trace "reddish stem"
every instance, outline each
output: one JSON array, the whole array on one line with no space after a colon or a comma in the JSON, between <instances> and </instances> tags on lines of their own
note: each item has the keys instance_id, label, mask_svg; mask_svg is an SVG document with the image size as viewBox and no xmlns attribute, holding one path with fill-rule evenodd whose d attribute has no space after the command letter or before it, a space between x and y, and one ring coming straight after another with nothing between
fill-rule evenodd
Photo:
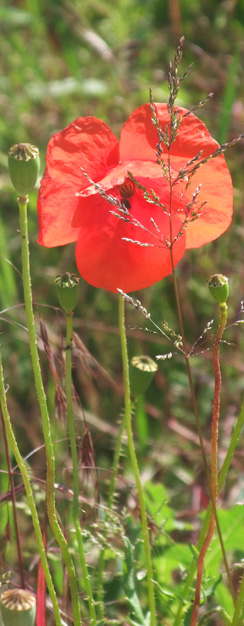
<instances>
[{"instance_id":1,"label":"reddish stem","mask_svg":"<svg viewBox=\"0 0 244 626\"><path fill-rule=\"evenodd\" d=\"M221 341L227 320L227 304L220 304L220 309L221 317L213 348L213 364L215 380L212 420L211 445L211 483L215 506L217 506L218 482L218 430L220 407L221 373L219 355L220 341ZM212 539L214 533L215 523L215 515L212 507L207 534L199 554L197 572L195 596L190 626L196 626L200 602L201 587L203 575L205 556Z\"/></svg>"}]
</instances>

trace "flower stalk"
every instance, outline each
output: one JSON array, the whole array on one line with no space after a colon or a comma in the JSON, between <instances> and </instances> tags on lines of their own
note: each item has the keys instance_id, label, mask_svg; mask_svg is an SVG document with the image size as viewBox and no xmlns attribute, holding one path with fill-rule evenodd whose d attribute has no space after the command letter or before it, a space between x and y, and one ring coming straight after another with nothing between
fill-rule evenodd
<instances>
[{"instance_id":1,"label":"flower stalk","mask_svg":"<svg viewBox=\"0 0 244 626\"><path fill-rule=\"evenodd\" d=\"M74 621L75 626L80 626L81 622L77 581L73 561L70 554L68 545L58 522L55 504L55 461L50 420L47 405L46 397L43 385L38 352L33 309L32 302L32 295L29 258L28 229L27 209L28 201L28 196L18 197L19 213L19 217L21 244L22 268L23 284L26 315L29 337L30 349L35 385L41 413L46 453L47 465L47 508L50 525L56 540L59 546L67 569L72 601Z\"/></svg>"},{"instance_id":2,"label":"flower stalk","mask_svg":"<svg viewBox=\"0 0 244 626\"><path fill-rule=\"evenodd\" d=\"M150 626L156 626L156 611L153 578L152 562L151 557L151 550L146 509L143 490L135 449L133 436L131 414L130 380L129 375L129 367L127 345L125 325L124 298L120 293L119 298L119 323L121 346L123 367L124 389L125 411L125 424L127 433L129 453L138 492L140 507L142 530L142 534L145 553L145 557L147 572L148 596L150 615Z\"/></svg>"},{"instance_id":3,"label":"flower stalk","mask_svg":"<svg viewBox=\"0 0 244 626\"><path fill-rule=\"evenodd\" d=\"M227 304L223 302L219 304L220 314L220 321L214 343L213 350L213 364L215 379L214 399L213 404L212 424L211 445L211 486L215 507L217 507L218 485L218 429L220 409L221 374L219 354L220 348L220 344L227 322ZM196 626L197 622L200 600L202 579L203 577L204 559L213 536L215 527L215 517L213 507L211 507L209 525L205 539L199 554L197 570L197 574L195 594L190 626Z\"/></svg>"}]
</instances>

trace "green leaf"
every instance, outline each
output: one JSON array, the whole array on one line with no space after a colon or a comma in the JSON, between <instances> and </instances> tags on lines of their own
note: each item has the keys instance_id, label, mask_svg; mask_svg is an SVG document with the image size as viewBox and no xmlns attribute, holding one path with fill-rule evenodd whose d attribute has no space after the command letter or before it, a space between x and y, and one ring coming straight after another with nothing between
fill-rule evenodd
<instances>
[{"instance_id":1,"label":"green leaf","mask_svg":"<svg viewBox=\"0 0 244 626\"><path fill-rule=\"evenodd\" d=\"M224 544L226 551L231 550L235 550L244 554L243 536L244 526L244 505L235 505L231 510L219 510L217 511L221 529ZM206 558L206 565L211 572L217 572L222 559L222 553L217 535L212 542Z\"/></svg>"},{"instance_id":2,"label":"green leaf","mask_svg":"<svg viewBox=\"0 0 244 626\"><path fill-rule=\"evenodd\" d=\"M173 527L173 514L172 509L168 506L167 502L168 498L164 487L161 483L153 484L152 482L148 482L145 486L145 495L146 507L149 514L153 520L159 527L163 524L166 531L170 531Z\"/></svg>"}]
</instances>

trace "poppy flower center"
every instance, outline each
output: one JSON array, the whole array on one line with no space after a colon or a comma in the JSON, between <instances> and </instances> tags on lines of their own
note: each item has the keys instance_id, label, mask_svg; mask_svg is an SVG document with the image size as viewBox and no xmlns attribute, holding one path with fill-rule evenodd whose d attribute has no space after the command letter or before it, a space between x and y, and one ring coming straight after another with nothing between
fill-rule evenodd
<instances>
[{"instance_id":1,"label":"poppy flower center","mask_svg":"<svg viewBox=\"0 0 244 626\"><path fill-rule=\"evenodd\" d=\"M118 186L118 190L120 194L121 199L121 203L127 208L125 209L129 209L131 208L130 199L133 195L135 190L135 186L134 182L130 179L126 178L124 182L120 185Z\"/></svg>"}]
</instances>

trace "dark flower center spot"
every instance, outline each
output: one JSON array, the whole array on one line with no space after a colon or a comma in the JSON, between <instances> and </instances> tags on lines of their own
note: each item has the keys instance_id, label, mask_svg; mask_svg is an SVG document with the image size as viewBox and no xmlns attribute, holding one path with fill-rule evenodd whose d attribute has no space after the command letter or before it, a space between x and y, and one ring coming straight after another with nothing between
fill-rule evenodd
<instances>
[{"instance_id":1,"label":"dark flower center spot","mask_svg":"<svg viewBox=\"0 0 244 626\"><path fill-rule=\"evenodd\" d=\"M128 178L118 187L121 198L121 204L128 210L132 209L131 208L130 200L129 199L133 196L135 189L135 185L132 180Z\"/></svg>"}]
</instances>

